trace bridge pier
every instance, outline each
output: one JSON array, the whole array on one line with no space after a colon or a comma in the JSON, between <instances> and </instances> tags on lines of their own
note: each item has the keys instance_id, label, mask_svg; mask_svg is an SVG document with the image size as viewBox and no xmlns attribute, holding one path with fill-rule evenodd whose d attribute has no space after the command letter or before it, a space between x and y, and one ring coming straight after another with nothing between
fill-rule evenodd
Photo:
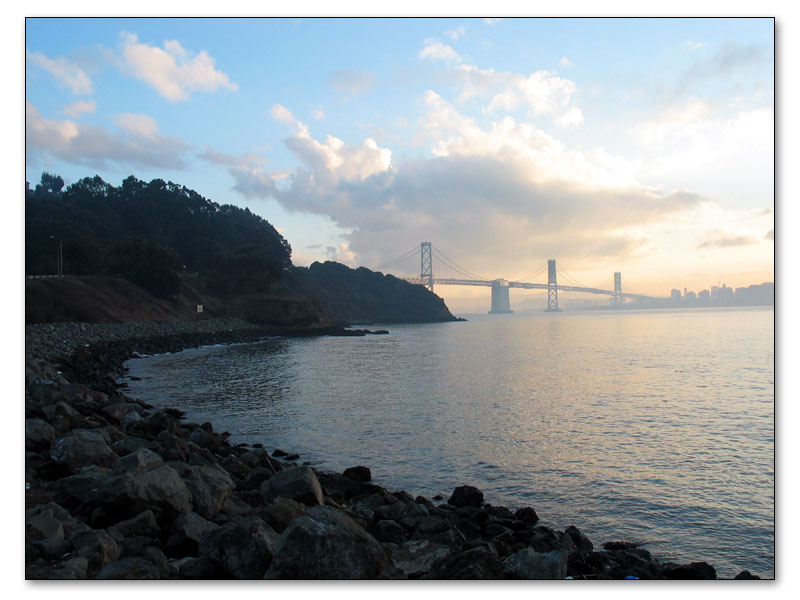
<instances>
[{"instance_id":1,"label":"bridge pier","mask_svg":"<svg viewBox=\"0 0 800 600\"><path fill-rule=\"evenodd\" d=\"M488 314L509 314L514 312L510 308L509 285L507 280L499 279L492 282L491 293L491 309Z\"/></svg>"},{"instance_id":2,"label":"bridge pier","mask_svg":"<svg viewBox=\"0 0 800 600\"><path fill-rule=\"evenodd\" d=\"M558 305L557 269L556 264L556 259L548 259L548 306L545 312L560 312Z\"/></svg>"}]
</instances>

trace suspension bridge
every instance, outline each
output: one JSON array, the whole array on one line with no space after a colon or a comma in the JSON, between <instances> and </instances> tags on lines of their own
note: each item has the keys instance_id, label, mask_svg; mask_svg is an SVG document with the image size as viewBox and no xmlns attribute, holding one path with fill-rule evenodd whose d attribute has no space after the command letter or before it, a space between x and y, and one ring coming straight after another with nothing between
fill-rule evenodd
<instances>
[{"instance_id":1,"label":"suspension bridge","mask_svg":"<svg viewBox=\"0 0 800 600\"><path fill-rule=\"evenodd\" d=\"M611 285L611 279L596 287L583 286L557 265L556 259L549 259L535 271L517 281L510 281L502 278L490 279L479 276L459 266L429 242L422 242L419 247L414 248L399 257L381 264L376 269L380 271L397 273L397 277L413 284L424 285L431 291L438 285L481 286L491 288L491 307L490 314L505 314L513 312L510 306L509 289L514 288L547 290L548 298L546 312L559 312L558 299L559 292L579 292L611 296L610 302L615 306L623 306L627 299L642 304L663 299L655 297L631 292L623 292L622 285L626 282L626 288L630 288L619 271L613 274L613 288L605 289L605 285ZM545 270L547 274L547 283L537 283L530 281L537 277L544 276ZM558 275L570 285L558 284Z\"/></svg>"}]
</instances>

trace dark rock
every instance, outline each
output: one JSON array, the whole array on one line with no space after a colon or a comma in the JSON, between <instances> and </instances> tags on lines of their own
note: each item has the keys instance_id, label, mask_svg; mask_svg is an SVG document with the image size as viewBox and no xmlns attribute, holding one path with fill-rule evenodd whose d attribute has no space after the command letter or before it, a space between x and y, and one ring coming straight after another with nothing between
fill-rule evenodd
<instances>
[{"instance_id":1,"label":"dark rock","mask_svg":"<svg viewBox=\"0 0 800 600\"><path fill-rule=\"evenodd\" d=\"M752 580L761 579L759 576L751 574L748 570L743 570L733 578L736 580Z\"/></svg>"},{"instance_id":2,"label":"dark rock","mask_svg":"<svg viewBox=\"0 0 800 600\"><path fill-rule=\"evenodd\" d=\"M514 517L518 520L524 523L534 525L538 522L539 518L536 512L533 508L529 507L524 507L519 509L515 512Z\"/></svg>"},{"instance_id":3,"label":"dark rock","mask_svg":"<svg viewBox=\"0 0 800 600\"><path fill-rule=\"evenodd\" d=\"M261 484L261 491L265 499L269 502L278 498L290 498L309 506L324 505L323 496L321 486L312 468L307 466L284 469L266 481Z\"/></svg>"},{"instance_id":4,"label":"dark rock","mask_svg":"<svg viewBox=\"0 0 800 600\"><path fill-rule=\"evenodd\" d=\"M216 579L221 577L214 563L209 559L205 557L200 557L196 558L191 558L182 563L179 569L179 574L182 579Z\"/></svg>"},{"instance_id":5,"label":"dark rock","mask_svg":"<svg viewBox=\"0 0 800 600\"><path fill-rule=\"evenodd\" d=\"M273 502L261 507L258 511L258 515L271 527L278 533L282 533L290 524L295 519L305 513L305 507L301 504L289 498L278 498Z\"/></svg>"},{"instance_id":6,"label":"dark rock","mask_svg":"<svg viewBox=\"0 0 800 600\"><path fill-rule=\"evenodd\" d=\"M219 571L230 577L238 579L261 579L271 564L273 555L273 548L269 537L263 524L252 524L249 528L230 523L206 533L198 547L199 556L209 559Z\"/></svg>"},{"instance_id":7,"label":"dark rock","mask_svg":"<svg viewBox=\"0 0 800 600\"><path fill-rule=\"evenodd\" d=\"M188 512L179 514L172 526L172 530L166 542L165 547L168 553L172 556L195 556L198 551L198 547L200 542L207 533L219 527L217 524L207 520L195 512Z\"/></svg>"},{"instance_id":8,"label":"dark rock","mask_svg":"<svg viewBox=\"0 0 800 600\"><path fill-rule=\"evenodd\" d=\"M714 567L705 562L694 562L684 565L680 565L668 564L664 566L663 575L666 579L695 580L711 580L716 579L716 572Z\"/></svg>"},{"instance_id":9,"label":"dark rock","mask_svg":"<svg viewBox=\"0 0 800 600\"><path fill-rule=\"evenodd\" d=\"M25 534L26 540L33 542L47 539L64 540L65 535L63 526L61 521L54 516L52 509L44 508L35 514L26 515L25 530Z\"/></svg>"},{"instance_id":10,"label":"dark rock","mask_svg":"<svg viewBox=\"0 0 800 600\"><path fill-rule=\"evenodd\" d=\"M502 579L502 568L498 555L483 547L476 547L457 554L446 557L433 565L431 572L423 576L426 579L441 579L454 580L477 579Z\"/></svg>"},{"instance_id":11,"label":"dark rock","mask_svg":"<svg viewBox=\"0 0 800 600\"><path fill-rule=\"evenodd\" d=\"M343 512L326 506L315 506L293 521L283 534L275 552L271 568L265 577L275 579L374 579L392 567L391 560L385 549L359 525Z\"/></svg>"},{"instance_id":12,"label":"dark rock","mask_svg":"<svg viewBox=\"0 0 800 600\"><path fill-rule=\"evenodd\" d=\"M401 574L410 579L418 579L431 570L433 564L448 557L452 554L451 548L444 545L432 543L426 540L412 540L400 544L388 543L384 545L395 567Z\"/></svg>"},{"instance_id":13,"label":"dark rock","mask_svg":"<svg viewBox=\"0 0 800 600\"><path fill-rule=\"evenodd\" d=\"M112 444L112 450L120 456L124 456L133 453L142 448L146 448L155 452L158 450L158 444L154 441L139 437L133 436L128 436Z\"/></svg>"},{"instance_id":14,"label":"dark rock","mask_svg":"<svg viewBox=\"0 0 800 600\"><path fill-rule=\"evenodd\" d=\"M53 441L56 439L56 432L50 424L39 418L25 418L25 449L36 452L49 450Z\"/></svg>"},{"instance_id":15,"label":"dark rock","mask_svg":"<svg viewBox=\"0 0 800 600\"><path fill-rule=\"evenodd\" d=\"M369 468L364 466L357 466L355 467L351 467L344 470L343 475L348 478L360 483L365 483L371 481L371 472Z\"/></svg>"},{"instance_id":16,"label":"dark rock","mask_svg":"<svg viewBox=\"0 0 800 600\"><path fill-rule=\"evenodd\" d=\"M603 544L602 547L606 550L622 550L635 548L640 545L637 543L626 541L611 541Z\"/></svg>"},{"instance_id":17,"label":"dark rock","mask_svg":"<svg viewBox=\"0 0 800 600\"><path fill-rule=\"evenodd\" d=\"M103 568L95 575L95 579L102 580L155 580L163 578L162 570L155 566L152 562L140 557L125 557L110 563Z\"/></svg>"},{"instance_id":18,"label":"dark rock","mask_svg":"<svg viewBox=\"0 0 800 600\"><path fill-rule=\"evenodd\" d=\"M84 513L90 512L97 524L115 522L121 518L130 518L147 509L152 510L158 520L172 520L179 512L188 512L192 507L192 494L177 472L167 464L143 473L133 471L110 475L98 481L89 498L79 509ZM102 509L100 513L93 513L98 509Z\"/></svg>"},{"instance_id":19,"label":"dark rock","mask_svg":"<svg viewBox=\"0 0 800 600\"><path fill-rule=\"evenodd\" d=\"M272 454L273 457L279 458L288 456L288 453L280 449L275 449Z\"/></svg>"},{"instance_id":20,"label":"dark rock","mask_svg":"<svg viewBox=\"0 0 800 600\"><path fill-rule=\"evenodd\" d=\"M593 552L593 545L586 535L581 532L574 526L570 526L563 532L570 537L572 541L580 552L587 554Z\"/></svg>"},{"instance_id":21,"label":"dark rock","mask_svg":"<svg viewBox=\"0 0 800 600\"><path fill-rule=\"evenodd\" d=\"M144 473L160 467L165 464L163 459L156 453L146 448L141 448L136 451L119 458L113 463L111 473L115 475L123 474L129 472Z\"/></svg>"},{"instance_id":22,"label":"dark rock","mask_svg":"<svg viewBox=\"0 0 800 600\"><path fill-rule=\"evenodd\" d=\"M33 545L41 557L52 560L63 558L73 550L73 544L67 540L52 537L34 542ZM34 559L26 556L26 562Z\"/></svg>"},{"instance_id":23,"label":"dark rock","mask_svg":"<svg viewBox=\"0 0 800 600\"><path fill-rule=\"evenodd\" d=\"M128 414L132 412L137 412L137 405L124 401L118 401L105 405L101 410L102 414L113 421L118 423Z\"/></svg>"},{"instance_id":24,"label":"dark rock","mask_svg":"<svg viewBox=\"0 0 800 600\"><path fill-rule=\"evenodd\" d=\"M200 447L212 452L216 450L222 445L222 441L218 435L209 432L202 427L192 432L188 439L192 443Z\"/></svg>"},{"instance_id":25,"label":"dark rock","mask_svg":"<svg viewBox=\"0 0 800 600\"><path fill-rule=\"evenodd\" d=\"M51 453L51 459L57 464L75 473L83 466L95 465L109 467L119 458L108 445L100 432L82 429L76 429L53 442Z\"/></svg>"},{"instance_id":26,"label":"dark rock","mask_svg":"<svg viewBox=\"0 0 800 600\"><path fill-rule=\"evenodd\" d=\"M228 473L222 469L205 466L190 466L179 463L169 463L181 477L191 493L194 510L202 516L211 520L219 511L235 488L235 484Z\"/></svg>"},{"instance_id":27,"label":"dark rock","mask_svg":"<svg viewBox=\"0 0 800 600\"><path fill-rule=\"evenodd\" d=\"M260 489L261 484L270 478L275 473L272 469L268 469L264 467L256 467L248 471L241 485L241 489L250 490Z\"/></svg>"},{"instance_id":28,"label":"dark rock","mask_svg":"<svg viewBox=\"0 0 800 600\"><path fill-rule=\"evenodd\" d=\"M377 539L382 542L387 542L397 544L403 544L406 540L405 530L396 522L389 520L380 520L377 525Z\"/></svg>"},{"instance_id":29,"label":"dark rock","mask_svg":"<svg viewBox=\"0 0 800 600\"><path fill-rule=\"evenodd\" d=\"M50 573L48 578L62 580L72 580L87 579L89 570L89 561L83 557L74 557L67 560L61 567L54 570Z\"/></svg>"},{"instance_id":30,"label":"dark rock","mask_svg":"<svg viewBox=\"0 0 800 600\"><path fill-rule=\"evenodd\" d=\"M96 571L103 568L120 557L121 551L120 547L107 531L100 529L98 530L88 530L74 534L70 539L77 552L77 556L88 559L88 567L90 572Z\"/></svg>"},{"instance_id":31,"label":"dark rock","mask_svg":"<svg viewBox=\"0 0 800 600\"><path fill-rule=\"evenodd\" d=\"M161 531L154 514L151 510L148 509L143 511L131 519L121 521L112 526L109 530L117 531L122 537L137 536L143 536L153 538L157 537Z\"/></svg>"},{"instance_id":32,"label":"dark rock","mask_svg":"<svg viewBox=\"0 0 800 600\"><path fill-rule=\"evenodd\" d=\"M465 485L463 486L456 487L453 493L450 497L448 501L450 505L458 507L463 506L469 506L480 507L483 502L483 493L478 489L472 486Z\"/></svg>"},{"instance_id":33,"label":"dark rock","mask_svg":"<svg viewBox=\"0 0 800 600\"><path fill-rule=\"evenodd\" d=\"M563 551L537 552L532 548L525 548L508 557L503 564L503 571L508 578L515 579L565 579L567 572L567 553Z\"/></svg>"},{"instance_id":34,"label":"dark rock","mask_svg":"<svg viewBox=\"0 0 800 600\"><path fill-rule=\"evenodd\" d=\"M170 564L168 558L160 548L152 545L145 548L141 554L141 557L153 563L160 571L163 577L172 577L177 574L177 570Z\"/></svg>"}]
</instances>

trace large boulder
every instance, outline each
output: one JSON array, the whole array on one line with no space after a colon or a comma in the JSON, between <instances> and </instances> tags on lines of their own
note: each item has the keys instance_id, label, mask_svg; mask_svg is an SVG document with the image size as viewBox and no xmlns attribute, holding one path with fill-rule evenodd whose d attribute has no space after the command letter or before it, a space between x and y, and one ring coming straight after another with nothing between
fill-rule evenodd
<instances>
[{"instance_id":1,"label":"large boulder","mask_svg":"<svg viewBox=\"0 0 800 600\"><path fill-rule=\"evenodd\" d=\"M95 579L102 580L151 580L162 579L164 574L161 569L146 559L139 557L124 557L108 564L104 567L95 575Z\"/></svg>"},{"instance_id":2,"label":"large boulder","mask_svg":"<svg viewBox=\"0 0 800 600\"><path fill-rule=\"evenodd\" d=\"M384 546L389 553L393 563L400 573L409 578L419 578L431 570L433 564L446 558L452 554L452 549L447 546L430 542L426 540L414 540L401 543L386 543Z\"/></svg>"},{"instance_id":3,"label":"large boulder","mask_svg":"<svg viewBox=\"0 0 800 600\"><path fill-rule=\"evenodd\" d=\"M565 579L567 571L567 552L560 550L556 550L549 552L537 552L531 547L522 549L508 557L503 564L503 572L507 578L514 579L538 580Z\"/></svg>"},{"instance_id":4,"label":"large boulder","mask_svg":"<svg viewBox=\"0 0 800 600\"><path fill-rule=\"evenodd\" d=\"M472 486L465 485L456 487L449 499L448 504L458 507L469 506L480 507L483 502L483 493L478 489Z\"/></svg>"},{"instance_id":5,"label":"large boulder","mask_svg":"<svg viewBox=\"0 0 800 600\"><path fill-rule=\"evenodd\" d=\"M315 506L293 521L284 532L274 555L271 567L265 578L285 579L375 579L392 566L390 557L381 544L341 510L326 506Z\"/></svg>"},{"instance_id":6,"label":"large boulder","mask_svg":"<svg viewBox=\"0 0 800 600\"><path fill-rule=\"evenodd\" d=\"M300 466L282 470L263 483L260 488L265 500L270 502L278 498L289 498L310 506L324 505L324 501L321 486L312 468L307 466Z\"/></svg>"},{"instance_id":7,"label":"large boulder","mask_svg":"<svg viewBox=\"0 0 800 600\"><path fill-rule=\"evenodd\" d=\"M53 442L51 450L51 460L75 474L81 467L93 465L109 467L118 459L118 455L109 447L103 435L99 431L82 429L76 429Z\"/></svg>"},{"instance_id":8,"label":"large boulder","mask_svg":"<svg viewBox=\"0 0 800 600\"><path fill-rule=\"evenodd\" d=\"M78 509L85 514L90 514L102 524L116 522L123 518L130 518L148 509L152 510L158 520L172 520L179 512L189 512L192 508L192 494L176 470L167 465L162 465L150 470L143 472L134 470L111 474L97 481L89 499ZM142 448L139 453L150 452Z\"/></svg>"},{"instance_id":9,"label":"large boulder","mask_svg":"<svg viewBox=\"0 0 800 600\"><path fill-rule=\"evenodd\" d=\"M224 469L205 466L192 466L176 462L170 464L179 474L191 493L194 510L206 519L212 519L220 510L235 488L235 484L229 474Z\"/></svg>"},{"instance_id":10,"label":"large boulder","mask_svg":"<svg viewBox=\"0 0 800 600\"><path fill-rule=\"evenodd\" d=\"M484 547L475 547L460 553L449 556L437 562L429 573L424 576L425 579L442 579L453 580L476 579L502 579L502 570L500 560L496 552Z\"/></svg>"},{"instance_id":11,"label":"large boulder","mask_svg":"<svg viewBox=\"0 0 800 600\"><path fill-rule=\"evenodd\" d=\"M70 538L70 541L76 549L77 557L86 558L88 562L88 567L90 572L97 571L119 558L121 553L121 548L113 538L107 531L102 529L98 530L88 530L76 533Z\"/></svg>"},{"instance_id":12,"label":"large boulder","mask_svg":"<svg viewBox=\"0 0 800 600\"><path fill-rule=\"evenodd\" d=\"M52 426L44 420L39 418L25 418L25 449L38 452L49 450L53 441L56 439L56 433Z\"/></svg>"},{"instance_id":13,"label":"large boulder","mask_svg":"<svg viewBox=\"0 0 800 600\"><path fill-rule=\"evenodd\" d=\"M702 580L712 580L716 579L716 572L714 567L705 562L693 562L688 564L680 565L669 564L664 567L663 572L663 576L667 579Z\"/></svg>"},{"instance_id":14,"label":"large boulder","mask_svg":"<svg viewBox=\"0 0 800 600\"><path fill-rule=\"evenodd\" d=\"M198 547L200 542L207 533L220 526L206 519L195 512L188 512L186 513L181 513L175 520L172 526L172 530L165 544L165 549L170 555L178 557L187 556L195 556L198 551Z\"/></svg>"},{"instance_id":15,"label":"large boulder","mask_svg":"<svg viewBox=\"0 0 800 600\"><path fill-rule=\"evenodd\" d=\"M255 521L248 527L234 523L230 523L210 531L204 536L199 545L198 550L199 558L204 558L208 560L222 573L226 576L238 579L262 579L273 558L273 545L267 527L263 522Z\"/></svg>"}]
</instances>

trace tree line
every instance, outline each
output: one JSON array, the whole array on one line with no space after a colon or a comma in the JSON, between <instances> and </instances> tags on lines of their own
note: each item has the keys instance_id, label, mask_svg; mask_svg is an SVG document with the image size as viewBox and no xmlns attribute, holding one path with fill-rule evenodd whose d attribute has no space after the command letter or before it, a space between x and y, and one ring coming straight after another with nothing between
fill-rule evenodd
<instances>
[{"instance_id":1,"label":"tree line","mask_svg":"<svg viewBox=\"0 0 800 600\"><path fill-rule=\"evenodd\" d=\"M157 179L145 183L131 175L116 188L98 176L84 178L66 187L60 176L44 172L34 189L25 193L25 267L27 275L48 275L57 273L57 252L60 244L64 275L110 274L122 276L160 296L168 296L179 292L178 274L182 272L197 273L206 276L210 287L235 293L267 291L292 266L290 245L269 222L245 208L212 202L185 186Z\"/></svg>"}]
</instances>

